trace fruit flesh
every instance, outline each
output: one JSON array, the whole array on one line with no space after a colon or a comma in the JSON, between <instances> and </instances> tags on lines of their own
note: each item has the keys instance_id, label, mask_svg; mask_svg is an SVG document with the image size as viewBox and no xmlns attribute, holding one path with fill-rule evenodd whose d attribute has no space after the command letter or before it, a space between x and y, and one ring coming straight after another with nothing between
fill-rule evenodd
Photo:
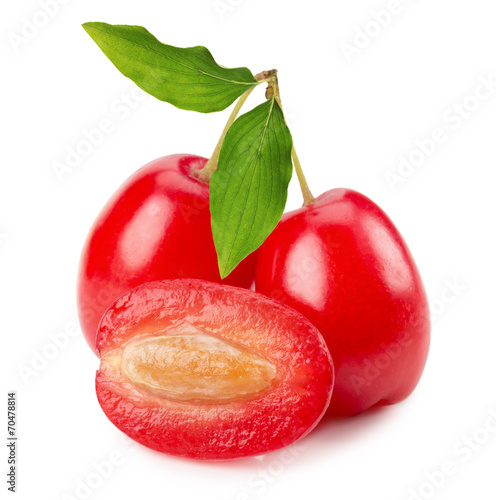
<instances>
[{"instance_id":1,"label":"fruit flesh","mask_svg":"<svg viewBox=\"0 0 496 500\"><path fill-rule=\"evenodd\" d=\"M286 446L310 432L322 417L329 403L333 384L333 367L331 358L320 333L306 318L282 304L247 290L199 280L166 280L142 285L122 296L106 312L99 327L97 346L102 361L96 377L97 398L106 415L118 428L137 441L155 450L186 457L212 460L236 458L264 453ZM148 350L160 351L156 356L151 356Z\"/></svg>"},{"instance_id":2,"label":"fruit flesh","mask_svg":"<svg viewBox=\"0 0 496 500\"><path fill-rule=\"evenodd\" d=\"M117 190L97 217L90 231L81 255L77 285L78 311L82 330L89 345L95 351L96 333L99 322L105 311L119 296L133 288L146 282L164 279L195 278L221 283L211 229L209 203L209 186L196 178L195 174L203 168L207 159L192 155L171 155L156 160L144 166L133 175ZM255 257L252 253L223 282L227 284L248 288L254 280Z\"/></svg>"},{"instance_id":3,"label":"fruit flesh","mask_svg":"<svg viewBox=\"0 0 496 500\"><path fill-rule=\"evenodd\" d=\"M122 352L121 368L126 377L135 385L141 389L163 397L193 404L224 404L257 397L271 387L277 375L275 366L260 355L199 331L190 325L188 333L173 334L169 333L162 336L147 337L127 344Z\"/></svg>"},{"instance_id":4,"label":"fruit flesh","mask_svg":"<svg viewBox=\"0 0 496 500\"><path fill-rule=\"evenodd\" d=\"M426 362L430 338L430 324L427 298L417 267L401 235L385 213L369 199L357 192L346 189L334 189L322 195L312 204L284 215L280 223L259 250L256 277L256 290L289 305L307 316L324 336L335 364L336 382L328 414L346 416L361 412L375 405L396 403L407 397L417 385Z\"/></svg>"}]
</instances>

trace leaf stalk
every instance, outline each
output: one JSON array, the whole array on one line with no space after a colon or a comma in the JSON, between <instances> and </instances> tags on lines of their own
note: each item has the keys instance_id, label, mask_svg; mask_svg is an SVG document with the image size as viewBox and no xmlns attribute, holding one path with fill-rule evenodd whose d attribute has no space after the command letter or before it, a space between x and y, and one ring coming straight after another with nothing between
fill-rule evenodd
<instances>
[{"instance_id":1,"label":"leaf stalk","mask_svg":"<svg viewBox=\"0 0 496 500\"><path fill-rule=\"evenodd\" d=\"M291 153L293 163L304 201L303 205L306 206L310 205L315 202L315 198L312 193L307 182L299 159L294 146L293 147ZM279 86L277 76L275 73L267 88L266 97L269 98L275 95L275 98L282 110L283 109L280 97Z\"/></svg>"},{"instance_id":2,"label":"leaf stalk","mask_svg":"<svg viewBox=\"0 0 496 500\"><path fill-rule=\"evenodd\" d=\"M253 87L248 90L238 99L224 128L220 138L210 158L205 165L204 168L197 173L197 178L203 182L209 183L212 175L217 167L221 148L226 135L229 129L234 122L248 97L255 87ZM264 71L254 76L257 81L257 86L265 82L270 82L274 78L277 73L277 70L267 70L269 71Z\"/></svg>"}]
</instances>

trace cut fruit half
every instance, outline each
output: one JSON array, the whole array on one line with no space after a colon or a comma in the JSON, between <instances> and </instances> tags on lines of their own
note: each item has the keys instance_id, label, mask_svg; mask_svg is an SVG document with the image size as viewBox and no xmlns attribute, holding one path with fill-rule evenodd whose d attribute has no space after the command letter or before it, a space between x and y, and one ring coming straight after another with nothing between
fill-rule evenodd
<instances>
[{"instance_id":1,"label":"cut fruit half","mask_svg":"<svg viewBox=\"0 0 496 500\"><path fill-rule=\"evenodd\" d=\"M290 444L308 433L318 422L329 404L334 379L332 362L326 345L317 329L303 316L289 307L248 290L197 280L169 280L147 283L130 291L117 300L107 311L101 321L97 337L97 348L102 360L96 378L96 389L99 402L109 419L121 430L141 444L162 452L198 459L228 459L265 453Z\"/></svg>"}]
</instances>

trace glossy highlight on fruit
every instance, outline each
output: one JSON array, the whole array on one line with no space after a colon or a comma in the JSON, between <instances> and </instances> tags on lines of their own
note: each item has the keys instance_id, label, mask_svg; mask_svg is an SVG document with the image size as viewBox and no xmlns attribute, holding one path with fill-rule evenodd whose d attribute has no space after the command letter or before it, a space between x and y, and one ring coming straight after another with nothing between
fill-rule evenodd
<instances>
[{"instance_id":1,"label":"glossy highlight on fruit","mask_svg":"<svg viewBox=\"0 0 496 500\"><path fill-rule=\"evenodd\" d=\"M98 324L104 312L120 295L145 282L164 279L185 278L195 278L221 282L211 228L209 204L209 185L199 180L195 174L203 168L207 159L192 155L171 155L153 161L136 172L119 188L98 216L88 236L81 256L78 279L78 309L82 330L90 347L95 351L95 338ZM252 253L222 283L249 288L254 280L255 257Z\"/></svg>"},{"instance_id":2,"label":"glossy highlight on fruit","mask_svg":"<svg viewBox=\"0 0 496 500\"><path fill-rule=\"evenodd\" d=\"M326 411L331 397L333 382L333 364L324 340L316 328L303 315L276 301L244 289L200 280L178 279L146 283L124 294L106 312L100 324L97 339L97 349L102 362L96 376L97 397L104 412L119 429L138 442L155 450L184 457L212 460L237 458L265 453L289 445L312 430Z\"/></svg>"},{"instance_id":3,"label":"glossy highlight on fruit","mask_svg":"<svg viewBox=\"0 0 496 500\"><path fill-rule=\"evenodd\" d=\"M414 390L424 369L430 343L430 322L427 298L418 270L404 240L387 215L366 196L348 189L333 189L318 197L313 203L284 215L276 228L259 250L256 277L256 291L283 302L299 311L312 321L324 336L335 365L336 379L329 415L354 415L376 405L392 404L404 399Z\"/></svg>"}]
</instances>

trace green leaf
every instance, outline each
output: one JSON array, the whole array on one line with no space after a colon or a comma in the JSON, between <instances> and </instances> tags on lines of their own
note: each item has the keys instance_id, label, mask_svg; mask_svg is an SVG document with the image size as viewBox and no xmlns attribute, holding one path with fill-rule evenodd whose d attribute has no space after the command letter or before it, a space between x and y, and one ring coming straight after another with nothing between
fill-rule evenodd
<instances>
[{"instance_id":1,"label":"green leaf","mask_svg":"<svg viewBox=\"0 0 496 500\"><path fill-rule=\"evenodd\" d=\"M160 100L168 102L179 108L207 113L225 109L246 91L255 86L257 82L248 68L229 69L218 65L209 51L204 47L179 48L161 43L142 26L111 25L97 22L83 23L83 27L110 60L124 75L132 80L143 90Z\"/></svg>"},{"instance_id":2,"label":"green leaf","mask_svg":"<svg viewBox=\"0 0 496 500\"><path fill-rule=\"evenodd\" d=\"M291 151L292 147L292 138L284 119L283 113L276 100L272 98L237 119L226 134L220 153L218 166L211 179L210 188L210 202L213 236L218 257L220 274L223 279L238 265L240 261L258 248L272 231L280 220L286 204L288 186L292 173Z\"/></svg>"}]
</instances>

